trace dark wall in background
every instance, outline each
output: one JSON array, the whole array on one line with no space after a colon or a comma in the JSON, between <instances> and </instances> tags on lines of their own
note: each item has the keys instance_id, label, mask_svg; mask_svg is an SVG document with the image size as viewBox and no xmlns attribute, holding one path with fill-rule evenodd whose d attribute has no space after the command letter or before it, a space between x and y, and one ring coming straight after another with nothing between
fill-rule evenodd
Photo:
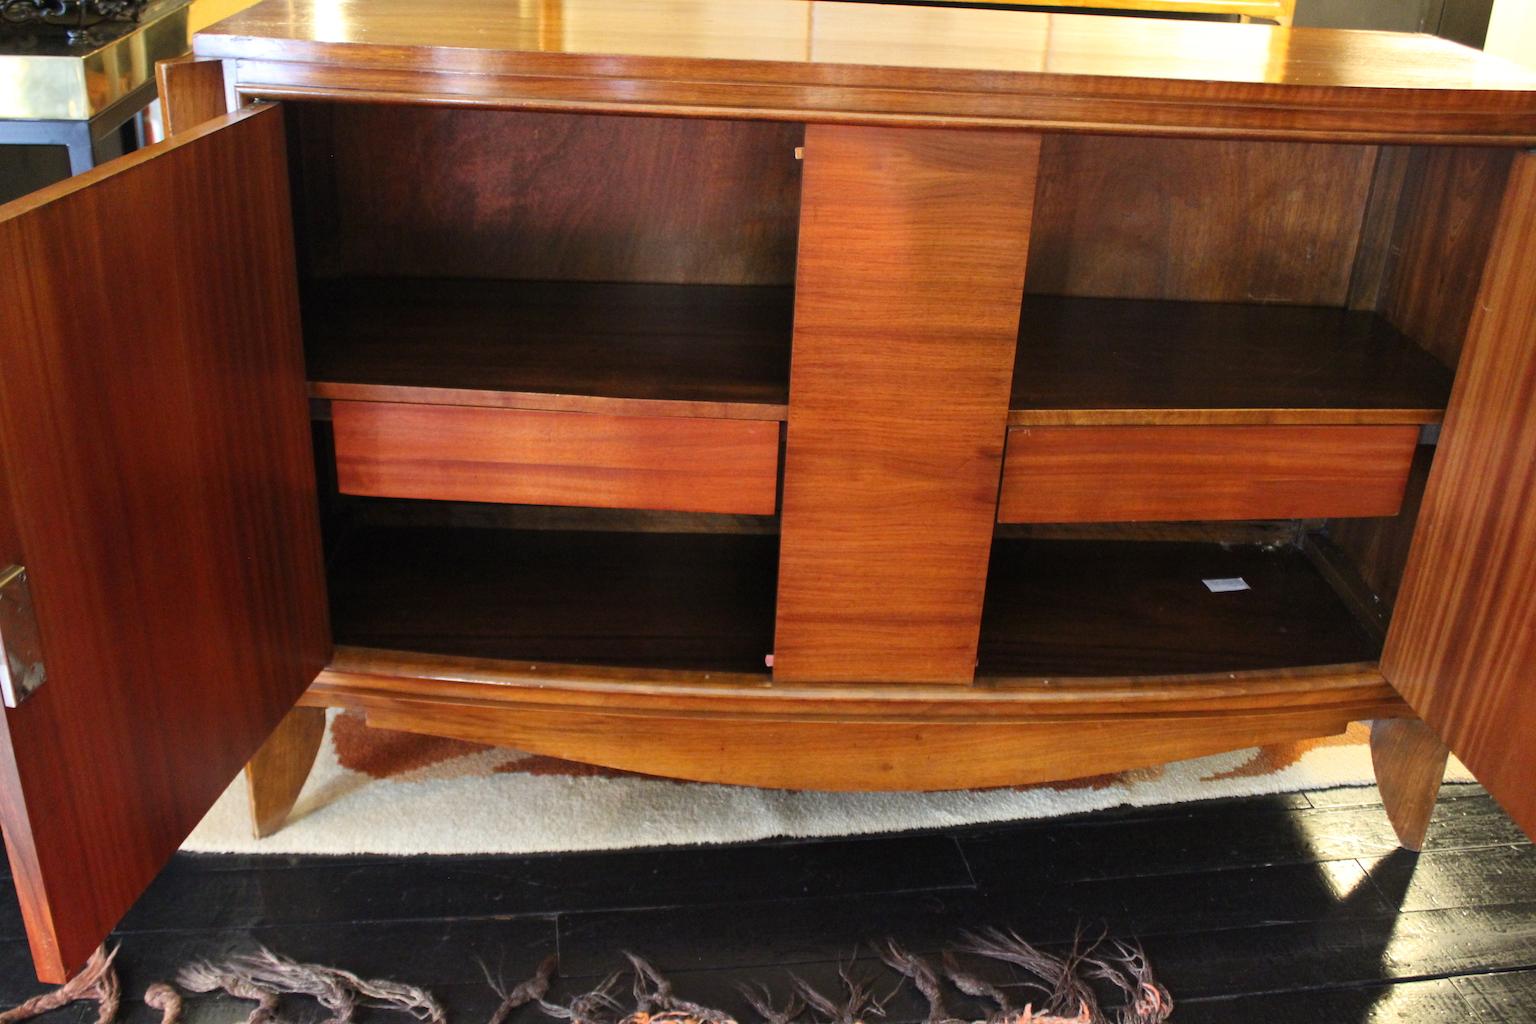
<instances>
[{"instance_id":1,"label":"dark wall in background","mask_svg":"<svg viewBox=\"0 0 1536 1024\"><path fill-rule=\"evenodd\" d=\"M1372 29L1433 33L1471 46L1482 47L1490 18L1493 0L1297 0L1296 25L1343 28Z\"/></svg>"}]
</instances>

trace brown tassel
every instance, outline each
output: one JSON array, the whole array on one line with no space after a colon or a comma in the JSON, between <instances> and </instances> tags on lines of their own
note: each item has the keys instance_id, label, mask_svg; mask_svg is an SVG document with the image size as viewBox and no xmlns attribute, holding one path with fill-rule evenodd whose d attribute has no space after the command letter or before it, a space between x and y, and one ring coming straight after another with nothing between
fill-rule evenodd
<instances>
[{"instance_id":1,"label":"brown tassel","mask_svg":"<svg viewBox=\"0 0 1536 1024\"><path fill-rule=\"evenodd\" d=\"M546 1015L577 1024L607 1024L617 1018L623 1010L611 994L622 974L615 972L607 977L597 988L575 998L566 1006L551 1003L542 998L538 999L540 1007Z\"/></svg>"},{"instance_id":2,"label":"brown tassel","mask_svg":"<svg viewBox=\"0 0 1536 1024\"><path fill-rule=\"evenodd\" d=\"M877 1000L872 985L867 979L854 979L846 969L839 967L839 975L843 983L844 995L840 1003L821 994L801 979L793 978L796 989L810 1010L817 1015L823 1024L865 1024L864 1017L885 1017L884 1005L891 996Z\"/></svg>"},{"instance_id":3,"label":"brown tassel","mask_svg":"<svg viewBox=\"0 0 1536 1024\"><path fill-rule=\"evenodd\" d=\"M533 1001L540 1000L547 994L551 979L558 962L557 956L551 954L539 964L533 976L519 984L509 992L504 992L493 983L493 987L503 999L491 1018L489 1024L504 1024L514 1010Z\"/></svg>"},{"instance_id":4,"label":"brown tassel","mask_svg":"<svg viewBox=\"0 0 1536 1024\"><path fill-rule=\"evenodd\" d=\"M98 1024L111 1024L116 1018L120 1005L120 987L113 963L118 951L115 947L109 954L104 946L97 949L79 974L58 988L28 1000L18 1006L0 1013L0 1024L11 1024L33 1018L76 1001L88 1000L98 1003Z\"/></svg>"},{"instance_id":5,"label":"brown tassel","mask_svg":"<svg viewBox=\"0 0 1536 1024\"><path fill-rule=\"evenodd\" d=\"M764 986L753 987L745 984L737 984L737 990L760 1017L765 1024L790 1024L802 1015L805 1009L804 1001L792 992L783 1009L775 1008L770 991Z\"/></svg>"},{"instance_id":6,"label":"brown tassel","mask_svg":"<svg viewBox=\"0 0 1536 1024\"><path fill-rule=\"evenodd\" d=\"M633 991L636 1005L635 1012L625 1019L625 1024L649 1024L654 1021L665 1021L669 1024L737 1024L729 1014L678 998L674 995L671 983L646 961L633 953L625 952L625 956L631 963L635 976Z\"/></svg>"},{"instance_id":7,"label":"brown tassel","mask_svg":"<svg viewBox=\"0 0 1536 1024\"><path fill-rule=\"evenodd\" d=\"M978 976L964 971L952 953L945 952L941 960L945 976L963 993L970 996L989 1000L997 1006L997 1012L989 1016L988 1021L995 1021L1013 1014L1013 1005L1006 993L993 984Z\"/></svg>"},{"instance_id":8,"label":"brown tassel","mask_svg":"<svg viewBox=\"0 0 1536 1024\"><path fill-rule=\"evenodd\" d=\"M1063 958L1041 951L1012 932L990 929L978 935L966 935L966 951L1019 966L1042 979L1048 994L1043 1008L1046 1013L1077 1024L1101 1024L1104 1020L1095 993L1077 974L1077 966L1084 959L1075 940L1071 954ZM1025 1007L1025 1020L1040 1020L1028 1016L1032 1007Z\"/></svg>"},{"instance_id":9,"label":"brown tassel","mask_svg":"<svg viewBox=\"0 0 1536 1024\"><path fill-rule=\"evenodd\" d=\"M953 1020L944 1005L941 981L932 966L921 958L906 951L893 940L888 940L883 948L877 948L877 952L884 963L911 981L928 1003L929 1011L926 1020L927 1024L941 1024Z\"/></svg>"},{"instance_id":10,"label":"brown tassel","mask_svg":"<svg viewBox=\"0 0 1536 1024\"><path fill-rule=\"evenodd\" d=\"M144 996L144 1003L152 1008L161 1010L162 1016L161 1024L180 1024L183 1011L183 1002L179 993L171 985L163 983L153 983L147 989Z\"/></svg>"},{"instance_id":11,"label":"brown tassel","mask_svg":"<svg viewBox=\"0 0 1536 1024\"><path fill-rule=\"evenodd\" d=\"M1110 944L1110 951L1102 956L1087 958L1085 962L1090 977L1110 983L1125 995L1126 1002L1117 1013L1118 1024L1163 1024L1173 1013L1173 1000L1168 990L1155 980L1144 952L1139 946L1116 941Z\"/></svg>"},{"instance_id":12,"label":"brown tassel","mask_svg":"<svg viewBox=\"0 0 1536 1024\"><path fill-rule=\"evenodd\" d=\"M247 977L228 969L222 969L208 962L198 962L185 967L178 973L177 984L188 991L200 994L221 991L235 999L256 1002L257 1006L247 1017L246 1024L268 1024L275 1020L279 1002L278 993L272 989L257 985Z\"/></svg>"},{"instance_id":13,"label":"brown tassel","mask_svg":"<svg viewBox=\"0 0 1536 1024\"><path fill-rule=\"evenodd\" d=\"M220 964L200 963L183 970L178 979L183 988L196 992L222 990L235 997L259 1002L246 1024L266 1024L274 1019L280 994L293 994L313 997L332 1014L328 1024L350 1024L360 999L367 1005L403 1011L428 1024L445 1024L446 1015L435 999L426 990L387 980L367 980L345 970L294 961L261 947L256 953L234 957Z\"/></svg>"}]
</instances>

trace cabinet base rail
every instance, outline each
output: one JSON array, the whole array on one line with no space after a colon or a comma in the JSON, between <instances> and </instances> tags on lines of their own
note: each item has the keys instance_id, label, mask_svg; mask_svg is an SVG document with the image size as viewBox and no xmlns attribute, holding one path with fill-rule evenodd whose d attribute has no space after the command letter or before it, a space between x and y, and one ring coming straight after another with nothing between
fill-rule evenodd
<instances>
[{"instance_id":1,"label":"cabinet base rail","mask_svg":"<svg viewBox=\"0 0 1536 1024\"><path fill-rule=\"evenodd\" d=\"M302 700L307 707L346 707L364 712L371 726L503 746L605 767L687 780L778 788L846 791L935 790L1023 785L1116 772L1252 746L1338 734L1352 721L1409 717L1410 711L1371 663L1264 672L1113 679L981 679L972 687L862 684L784 686L759 675L586 667L427 655L342 646Z\"/></svg>"}]
</instances>

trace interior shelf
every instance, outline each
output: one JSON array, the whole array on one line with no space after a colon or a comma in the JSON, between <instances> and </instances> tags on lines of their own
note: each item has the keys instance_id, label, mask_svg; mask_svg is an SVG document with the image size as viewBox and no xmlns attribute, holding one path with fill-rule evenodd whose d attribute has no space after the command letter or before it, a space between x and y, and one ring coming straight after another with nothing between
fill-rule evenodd
<instances>
[{"instance_id":1,"label":"interior shelf","mask_svg":"<svg viewBox=\"0 0 1536 1024\"><path fill-rule=\"evenodd\" d=\"M1452 372L1377 314L1324 307L1030 296L1024 300L1009 419L1015 426L1169 424L1399 424L1439 422L1443 415L1451 387Z\"/></svg>"},{"instance_id":2,"label":"interior shelf","mask_svg":"<svg viewBox=\"0 0 1536 1024\"><path fill-rule=\"evenodd\" d=\"M330 575L333 634L338 644L435 654L592 665L766 673L764 658L772 649L778 546L777 535L571 531L365 526L348 531L333 554Z\"/></svg>"},{"instance_id":3,"label":"interior shelf","mask_svg":"<svg viewBox=\"0 0 1536 1024\"><path fill-rule=\"evenodd\" d=\"M1302 549L1294 545L1140 541L999 539L994 543L981 630L978 675L994 677L1120 676L1244 671L1372 662L1379 657L1381 640L1358 620ZM1213 593L1202 581L1242 579L1250 589Z\"/></svg>"},{"instance_id":4,"label":"interior shelf","mask_svg":"<svg viewBox=\"0 0 1536 1024\"><path fill-rule=\"evenodd\" d=\"M304 325L312 396L318 398L775 420L786 416L793 292L781 287L397 278L313 282L304 293Z\"/></svg>"}]
</instances>

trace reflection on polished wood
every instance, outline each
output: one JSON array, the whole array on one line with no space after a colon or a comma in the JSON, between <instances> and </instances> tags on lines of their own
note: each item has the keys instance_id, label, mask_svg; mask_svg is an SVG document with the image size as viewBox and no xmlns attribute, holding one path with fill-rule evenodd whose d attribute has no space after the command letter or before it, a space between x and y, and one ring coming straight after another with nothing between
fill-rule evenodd
<instances>
[{"instance_id":1,"label":"reflection on polished wood","mask_svg":"<svg viewBox=\"0 0 1536 1024\"><path fill-rule=\"evenodd\" d=\"M996 502L1040 141L1033 135L815 126L807 130L805 183L784 475L783 530L774 669L776 681L971 682Z\"/></svg>"},{"instance_id":2,"label":"reflection on polished wood","mask_svg":"<svg viewBox=\"0 0 1536 1024\"><path fill-rule=\"evenodd\" d=\"M1508 145L1536 138L1536 74L1445 41L1418 36L969 9L759 0L583 0L513 7L497 0L459 0L452 18L432 17L418 0L300 0L258 5L197 36L199 55L242 59L242 89L255 95L328 95L555 109L621 110L872 123L1055 126L1148 133L1356 139L1485 139Z\"/></svg>"}]
</instances>

